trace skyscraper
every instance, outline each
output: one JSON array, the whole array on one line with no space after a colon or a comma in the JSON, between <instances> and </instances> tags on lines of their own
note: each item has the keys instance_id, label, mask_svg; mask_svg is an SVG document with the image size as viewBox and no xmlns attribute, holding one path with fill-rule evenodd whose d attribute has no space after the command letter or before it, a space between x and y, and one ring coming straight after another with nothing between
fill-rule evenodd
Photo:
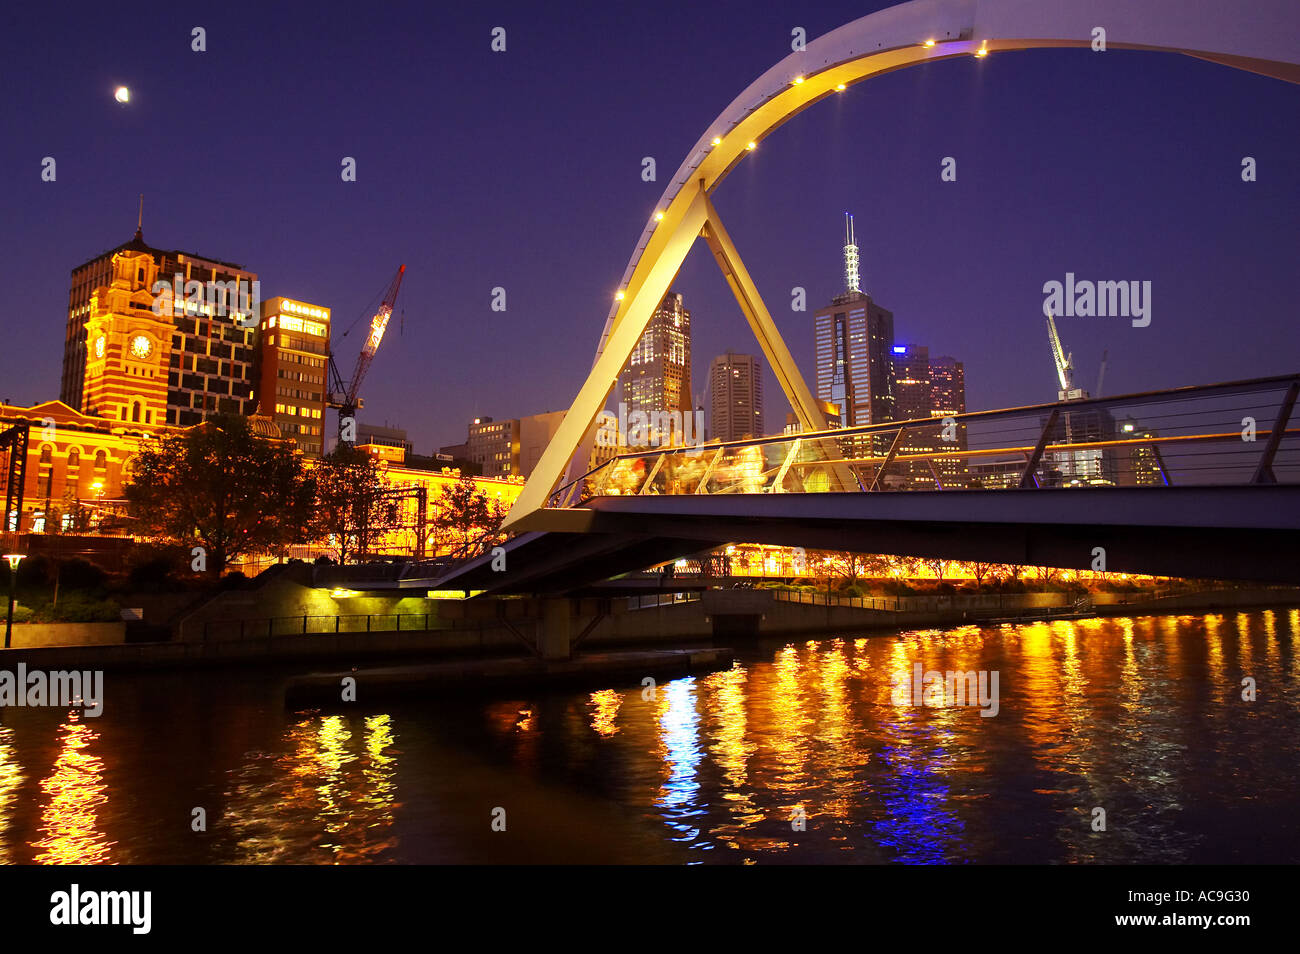
<instances>
[{"instance_id":1,"label":"skyscraper","mask_svg":"<svg viewBox=\"0 0 1300 954\"><path fill-rule=\"evenodd\" d=\"M967 446L966 425L953 421L951 428L944 427L943 418L966 412L963 363L947 356L931 357L928 347L919 345L894 345L892 351L896 404L896 419L900 421L933 420L931 425L910 428L899 452L905 455L924 455L930 459L900 462L890 468L894 484L901 478L913 489L953 488L967 485L969 476L964 459L931 456L965 450Z\"/></svg>"},{"instance_id":2,"label":"skyscraper","mask_svg":"<svg viewBox=\"0 0 1300 954\"><path fill-rule=\"evenodd\" d=\"M845 290L813 316L817 371L817 398L840 406L844 426L856 426L895 420L895 397L892 379L893 314L875 303L859 285L858 254L852 216L846 215Z\"/></svg>"},{"instance_id":3,"label":"skyscraper","mask_svg":"<svg viewBox=\"0 0 1300 954\"><path fill-rule=\"evenodd\" d=\"M685 308L681 294L669 291L660 303L620 374L621 400L626 404L628 416L641 411L652 421L658 420L660 415L677 413L683 417L693 414L691 362L691 313ZM669 435L663 435L662 442L667 444Z\"/></svg>"},{"instance_id":4,"label":"skyscraper","mask_svg":"<svg viewBox=\"0 0 1300 954\"><path fill-rule=\"evenodd\" d=\"M967 413L965 392L964 363L948 356L936 356L929 359L929 371L931 383L931 415L940 418ZM935 462L943 487L968 486L969 481L968 463L966 459L950 459ZM964 451L968 448L967 439L967 424L957 422L954 431L955 441L939 445L942 450L959 450Z\"/></svg>"},{"instance_id":5,"label":"skyscraper","mask_svg":"<svg viewBox=\"0 0 1300 954\"><path fill-rule=\"evenodd\" d=\"M710 366L709 383L711 397L709 438L725 441L764 436L763 407L763 368L757 356L729 352L714 358Z\"/></svg>"},{"instance_id":6,"label":"skyscraper","mask_svg":"<svg viewBox=\"0 0 1300 954\"><path fill-rule=\"evenodd\" d=\"M931 368L928 347L916 345L894 345L891 349L893 372L896 419L900 421L929 420L933 415L933 398ZM935 489L935 475L931 468L931 460L899 461L890 468L890 482L897 483L900 478L905 478L908 486L914 489ZM915 426L908 429L898 450L901 455L929 455L941 449L939 425L921 427Z\"/></svg>"}]
</instances>

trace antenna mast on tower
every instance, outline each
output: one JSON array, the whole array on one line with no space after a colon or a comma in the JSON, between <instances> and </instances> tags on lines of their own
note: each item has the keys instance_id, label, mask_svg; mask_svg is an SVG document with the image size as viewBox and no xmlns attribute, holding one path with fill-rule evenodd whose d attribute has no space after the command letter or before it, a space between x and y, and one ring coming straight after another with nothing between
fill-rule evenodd
<instances>
[{"instance_id":1,"label":"antenna mast on tower","mask_svg":"<svg viewBox=\"0 0 1300 954\"><path fill-rule=\"evenodd\" d=\"M859 251L855 241L853 216L846 211L845 215L846 231L846 243L844 247L846 292L851 293L857 293L861 291L859 283Z\"/></svg>"}]
</instances>

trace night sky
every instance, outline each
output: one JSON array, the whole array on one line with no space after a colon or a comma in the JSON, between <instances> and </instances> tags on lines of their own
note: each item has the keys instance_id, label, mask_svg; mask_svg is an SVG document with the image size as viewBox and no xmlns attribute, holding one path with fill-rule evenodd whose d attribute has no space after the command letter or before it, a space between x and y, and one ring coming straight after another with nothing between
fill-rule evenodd
<instances>
[{"instance_id":1,"label":"night sky","mask_svg":"<svg viewBox=\"0 0 1300 954\"><path fill-rule=\"evenodd\" d=\"M638 4L519 3L486 6L376 3L254 4L54 7L27 3L10 10L0 41L7 99L0 109L0 281L0 398L24 404L57 397L70 269L133 235L138 193L145 193L145 241L242 264L260 273L264 299L280 294L332 306L340 367L351 369L361 334L337 338L406 262L399 312L363 389L363 420L407 427L419 453L463 440L471 416L507 418L567 407L581 384L626 262L668 179L709 122L753 79L788 53L791 28L802 25L811 39L889 2L751 5L700 0ZM813 378L811 311L842 287L842 213L856 213L864 289L895 314L897 338L965 361L970 410L1054 400L1056 387L1042 314L1043 282L1065 278L1152 281L1152 324L1139 330L1120 318L1062 318L1059 328L1085 388L1093 388L1102 349L1109 349L1108 394L1300 371L1294 289L1300 248L1300 87L1172 54L1062 50L996 54L931 64L865 82L804 112L746 157L713 198L808 380ZM694 390L702 397L709 358L725 350L758 351L703 241L698 243L676 283L694 317ZM779 430L787 407L769 374L768 427ZM807 287L809 312L790 312L791 287ZM941 157L957 158L958 182L940 182ZM656 157L660 181L641 181L641 157ZM207 53L191 52L191 27L207 28ZM1241 182L1242 156L1257 158L1258 182ZM42 157L57 158L57 183L40 181ZM492 27L507 28L507 52L490 51ZM340 181L342 157L357 158L357 182ZM492 287L506 287L508 311L490 310ZM112 100L119 83L134 94L125 108Z\"/></svg>"}]
</instances>

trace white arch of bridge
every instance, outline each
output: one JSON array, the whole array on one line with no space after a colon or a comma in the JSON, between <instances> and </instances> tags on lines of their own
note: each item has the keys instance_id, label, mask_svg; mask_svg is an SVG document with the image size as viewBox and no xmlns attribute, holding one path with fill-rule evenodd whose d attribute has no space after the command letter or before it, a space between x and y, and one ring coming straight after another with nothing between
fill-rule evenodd
<instances>
[{"instance_id":1,"label":"white arch of bridge","mask_svg":"<svg viewBox=\"0 0 1300 954\"><path fill-rule=\"evenodd\" d=\"M504 525L507 530L581 529L582 519L577 511L545 511L547 500L562 479L577 477L585 466L591 431L624 365L697 238L705 237L804 430L825 430L826 423L708 197L734 167L769 134L810 105L869 78L924 62L1012 50L1092 46L1094 28L1105 29L1106 49L1175 52L1300 84L1300 32L1294 29L1295 0L973 0L913 0L847 23L791 53L755 80L707 127L665 190L632 255L600 339L591 372L511 510Z\"/></svg>"}]
</instances>

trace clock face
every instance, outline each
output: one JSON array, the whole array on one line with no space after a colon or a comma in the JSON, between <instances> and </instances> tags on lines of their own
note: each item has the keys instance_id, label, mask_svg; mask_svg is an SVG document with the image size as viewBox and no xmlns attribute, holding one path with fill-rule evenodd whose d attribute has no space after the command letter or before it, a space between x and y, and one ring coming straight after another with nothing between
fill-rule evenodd
<instances>
[{"instance_id":1,"label":"clock face","mask_svg":"<svg viewBox=\"0 0 1300 954\"><path fill-rule=\"evenodd\" d=\"M148 357L152 350L152 344L148 337L144 335L137 335L131 339L130 346L131 353L134 357L142 359Z\"/></svg>"},{"instance_id":2,"label":"clock face","mask_svg":"<svg viewBox=\"0 0 1300 954\"><path fill-rule=\"evenodd\" d=\"M97 358L103 358L105 353L105 336L100 336L95 340L94 347L95 354Z\"/></svg>"}]
</instances>

